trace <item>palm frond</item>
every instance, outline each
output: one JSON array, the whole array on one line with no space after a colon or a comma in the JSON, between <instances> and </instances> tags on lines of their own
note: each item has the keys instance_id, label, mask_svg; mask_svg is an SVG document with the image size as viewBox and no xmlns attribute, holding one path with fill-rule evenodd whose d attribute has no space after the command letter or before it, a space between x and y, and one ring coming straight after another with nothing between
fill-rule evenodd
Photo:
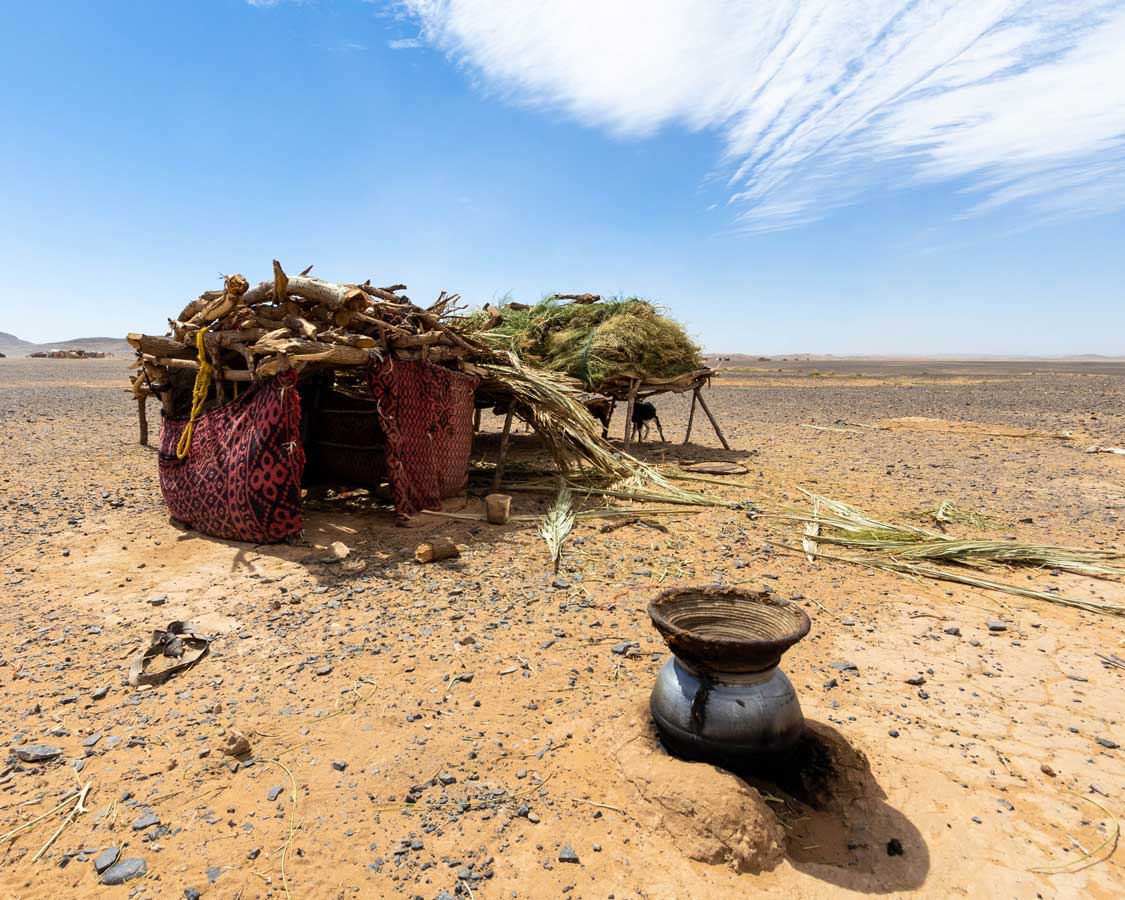
<instances>
[{"instance_id":1,"label":"palm frond","mask_svg":"<svg viewBox=\"0 0 1125 900\"><path fill-rule=\"evenodd\" d=\"M558 572L561 562L563 544L575 526L575 513L572 500L572 493L564 481L560 486L555 501L542 519L539 526L539 534L544 538L553 561L554 571Z\"/></svg>"}]
</instances>

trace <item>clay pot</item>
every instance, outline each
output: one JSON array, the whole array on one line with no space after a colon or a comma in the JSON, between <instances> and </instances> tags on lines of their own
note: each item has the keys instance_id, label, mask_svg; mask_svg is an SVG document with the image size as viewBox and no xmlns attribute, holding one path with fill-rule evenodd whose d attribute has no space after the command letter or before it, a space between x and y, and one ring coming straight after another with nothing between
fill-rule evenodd
<instances>
[{"instance_id":1,"label":"clay pot","mask_svg":"<svg viewBox=\"0 0 1125 900\"><path fill-rule=\"evenodd\" d=\"M651 619L674 654L660 670L650 701L652 713L666 747L677 756L730 764L756 755L786 750L800 737L805 724L793 685L778 667L783 654L810 631L810 621L802 608L767 593L714 587L678 589L663 592L648 606Z\"/></svg>"}]
</instances>

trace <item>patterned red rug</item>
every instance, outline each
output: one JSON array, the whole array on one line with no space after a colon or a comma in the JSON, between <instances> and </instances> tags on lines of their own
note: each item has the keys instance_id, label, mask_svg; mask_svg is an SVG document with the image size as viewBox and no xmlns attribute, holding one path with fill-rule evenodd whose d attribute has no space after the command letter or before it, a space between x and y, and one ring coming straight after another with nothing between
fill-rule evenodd
<instances>
[{"instance_id":1,"label":"patterned red rug","mask_svg":"<svg viewBox=\"0 0 1125 900\"><path fill-rule=\"evenodd\" d=\"M300 436L300 401L295 386L296 374L288 373L245 390L238 398L196 419L189 453L183 461L176 459L176 446L188 420L164 419L161 436L159 462L161 491L172 516L201 532L215 537L259 543L276 543L302 530L301 478L305 461Z\"/></svg>"}]
</instances>

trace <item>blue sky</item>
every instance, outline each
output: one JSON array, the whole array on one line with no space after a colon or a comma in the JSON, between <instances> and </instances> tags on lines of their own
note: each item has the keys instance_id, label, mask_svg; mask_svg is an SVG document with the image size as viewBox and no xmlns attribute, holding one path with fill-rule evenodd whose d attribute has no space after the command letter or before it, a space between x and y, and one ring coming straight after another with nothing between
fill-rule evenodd
<instances>
[{"instance_id":1,"label":"blue sky","mask_svg":"<svg viewBox=\"0 0 1125 900\"><path fill-rule=\"evenodd\" d=\"M712 352L1125 354L1125 62L1125 2L805 2L420 0L382 4L359 1L52 2L8 5L0 31L1 115L0 261L8 278L0 305L0 329L36 341L164 328L164 319L227 271L268 278L272 257L330 279L408 283L416 303L447 289L478 303L507 294L525 301L554 290L637 294L668 306Z\"/></svg>"}]
</instances>

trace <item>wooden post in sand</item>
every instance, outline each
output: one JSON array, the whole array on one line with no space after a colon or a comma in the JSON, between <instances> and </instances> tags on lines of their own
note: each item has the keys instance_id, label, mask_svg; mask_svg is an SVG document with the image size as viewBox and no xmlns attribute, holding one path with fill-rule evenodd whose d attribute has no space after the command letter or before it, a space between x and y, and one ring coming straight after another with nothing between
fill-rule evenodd
<instances>
[{"instance_id":1,"label":"wooden post in sand","mask_svg":"<svg viewBox=\"0 0 1125 900\"><path fill-rule=\"evenodd\" d=\"M514 404L509 404L505 417L496 464L493 482L493 492L497 491L501 484L507 455L514 410Z\"/></svg>"},{"instance_id":2,"label":"wooden post in sand","mask_svg":"<svg viewBox=\"0 0 1125 900\"><path fill-rule=\"evenodd\" d=\"M732 450L717 421L711 412L702 396L701 392L697 391L698 400L701 407L711 423L724 449Z\"/></svg>"},{"instance_id":3,"label":"wooden post in sand","mask_svg":"<svg viewBox=\"0 0 1125 900\"><path fill-rule=\"evenodd\" d=\"M692 400L689 412L689 418L683 444L688 444L692 433L695 411L699 396L699 389L697 386L692 392Z\"/></svg>"},{"instance_id":4,"label":"wooden post in sand","mask_svg":"<svg viewBox=\"0 0 1125 900\"><path fill-rule=\"evenodd\" d=\"M147 394L137 398L137 405L139 428L139 443L143 446L148 446L148 426L146 406Z\"/></svg>"},{"instance_id":5,"label":"wooden post in sand","mask_svg":"<svg viewBox=\"0 0 1125 900\"><path fill-rule=\"evenodd\" d=\"M627 450L630 444L633 431L633 416L639 382L633 378L630 382L625 423L624 442L624 446Z\"/></svg>"}]
</instances>

